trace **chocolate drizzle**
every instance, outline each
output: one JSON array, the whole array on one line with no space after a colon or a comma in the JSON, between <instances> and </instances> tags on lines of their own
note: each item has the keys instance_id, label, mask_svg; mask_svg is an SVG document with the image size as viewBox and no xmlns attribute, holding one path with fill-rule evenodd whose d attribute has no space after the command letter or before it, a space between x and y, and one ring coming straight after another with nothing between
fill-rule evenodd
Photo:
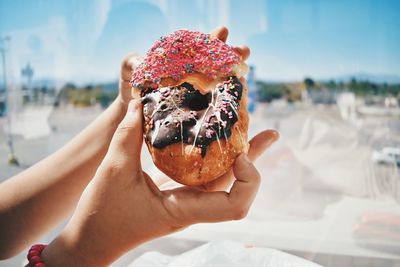
<instances>
[{"instance_id":1,"label":"chocolate drizzle","mask_svg":"<svg viewBox=\"0 0 400 267\"><path fill-rule=\"evenodd\" d=\"M168 145L181 142L201 148L202 156L205 156L207 146L212 142L221 139L228 139L231 134L232 127L238 119L239 102L242 96L242 85L236 76L231 76L224 81L216 85L212 92L203 95L189 83L185 82L178 86L160 88L155 90L142 90L143 115L145 119L145 123L149 128L145 136L146 140L152 144L155 148L162 148Z\"/></svg>"}]
</instances>

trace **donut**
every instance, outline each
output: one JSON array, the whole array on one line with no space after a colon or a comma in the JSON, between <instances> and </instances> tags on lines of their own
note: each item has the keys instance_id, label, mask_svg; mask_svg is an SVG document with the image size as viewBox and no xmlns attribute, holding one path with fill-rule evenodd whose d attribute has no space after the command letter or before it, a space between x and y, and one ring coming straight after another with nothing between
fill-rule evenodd
<instances>
[{"instance_id":1,"label":"donut","mask_svg":"<svg viewBox=\"0 0 400 267\"><path fill-rule=\"evenodd\" d=\"M226 173L232 166L237 156L242 153L247 153L249 145L247 139L248 124L247 101L247 87L243 76L247 70L247 66L236 51L230 46L211 35L195 31L179 30L157 40L144 59L132 73L131 84L135 94L140 95L143 106L143 125L144 139L155 165L168 176L179 183L192 186L206 184Z\"/></svg>"}]
</instances>

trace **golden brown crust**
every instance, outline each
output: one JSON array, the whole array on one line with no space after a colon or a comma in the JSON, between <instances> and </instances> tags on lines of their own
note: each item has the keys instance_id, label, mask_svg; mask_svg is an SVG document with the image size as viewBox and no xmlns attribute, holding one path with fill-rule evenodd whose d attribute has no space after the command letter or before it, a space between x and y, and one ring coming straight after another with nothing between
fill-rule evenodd
<instances>
[{"instance_id":1,"label":"golden brown crust","mask_svg":"<svg viewBox=\"0 0 400 267\"><path fill-rule=\"evenodd\" d=\"M242 153L247 153L249 148L248 141L248 125L249 121L247 109L247 86L245 81L242 77L240 80L243 86L243 91L238 114L239 118L233 127L231 136L227 140L213 141L207 148L206 156L202 157L200 149L184 143L177 143L169 145L161 149L155 148L148 142L146 142L147 146L155 164L161 171L177 182L186 185L199 185L207 183L217 178L229 170L232 166L237 156ZM146 131L146 124L143 131Z\"/></svg>"}]
</instances>

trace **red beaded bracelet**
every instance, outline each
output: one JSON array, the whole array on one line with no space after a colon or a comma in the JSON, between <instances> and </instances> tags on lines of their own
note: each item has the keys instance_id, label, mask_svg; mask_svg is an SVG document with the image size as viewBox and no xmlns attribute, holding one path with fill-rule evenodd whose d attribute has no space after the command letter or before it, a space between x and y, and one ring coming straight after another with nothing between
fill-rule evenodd
<instances>
[{"instance_id":1,"label":"red beaded bracelet","mask_svg":"<svg viewBox=\"0 0 400 267\"><path fill-rule=\"evenodd\" d=\"M28 253L27 258L29 262L27 266L32 267L45 267L45 265L42 260L41 255L42 251L48 246L46 245L40 244L36 244L31 247Z\"/></svg>"}]
</instances>

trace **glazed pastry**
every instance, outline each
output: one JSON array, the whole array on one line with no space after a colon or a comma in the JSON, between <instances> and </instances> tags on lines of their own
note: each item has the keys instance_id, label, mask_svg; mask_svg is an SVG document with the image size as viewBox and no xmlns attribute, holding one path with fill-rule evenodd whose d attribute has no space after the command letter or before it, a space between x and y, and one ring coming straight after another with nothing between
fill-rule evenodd
<instances>
[{"instance_id":1,"label":"glazed pastry","mask_svg":"<svg viewBox=\"0 0 400 267\"><path fill-rule=\"evenodd\" d=\"M142 63L133 71L131 83L135 91L139 92L143 102L144 130L145 141L152 156L155 165L168 176L178 182L187 185L199 185L207 183L217 178L229 170L238 154L248 151L247 131L248 127L247 100L247 90L245 81L243 77L247 70L247 65L241 60L240 56L233 48L211 35L193 31L180 30L159 39L150 50Z\"/></svg>"}]
</instances>

